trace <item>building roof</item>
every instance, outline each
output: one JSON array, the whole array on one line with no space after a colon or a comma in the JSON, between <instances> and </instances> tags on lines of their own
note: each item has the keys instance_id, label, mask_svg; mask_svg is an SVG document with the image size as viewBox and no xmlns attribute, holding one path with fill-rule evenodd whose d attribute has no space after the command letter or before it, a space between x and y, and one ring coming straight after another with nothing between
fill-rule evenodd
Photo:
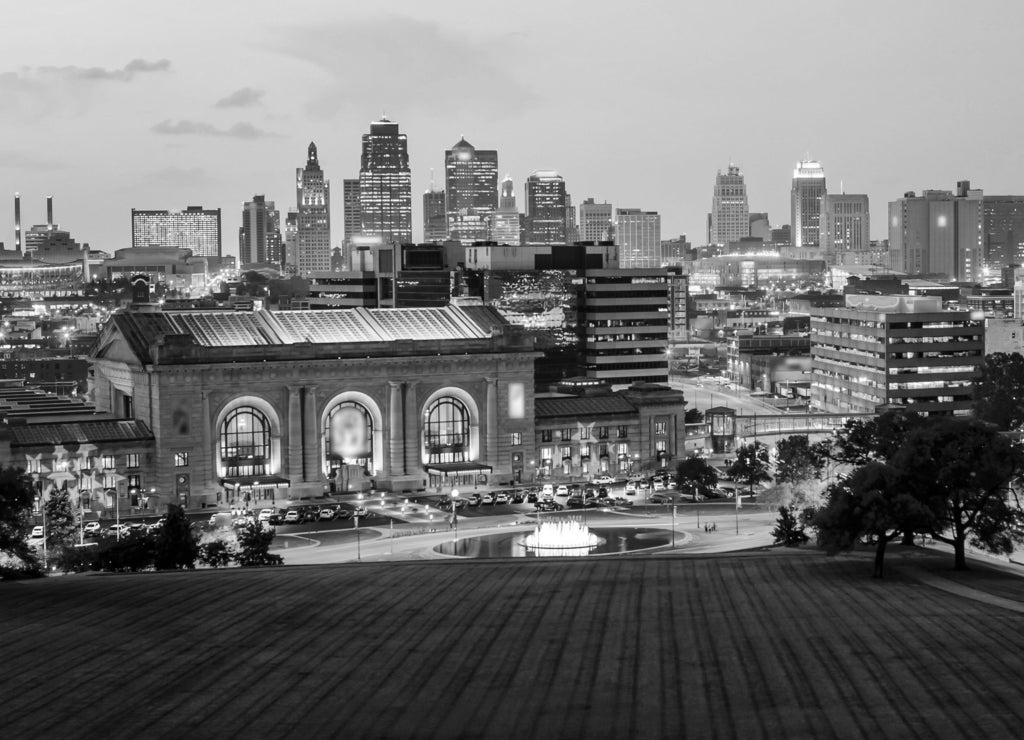
<instances>
[{"instance_id":1,"label":"building roof","mask_svg":"<svg viewBox=\"0 0 1024 740\"><path fill-rule=\"evenodd\" d=\"M71 423L52 423L25 425L12 425L8 427L11 437L11 446L38 446L98 443L120 441L146 441L155 439L153 434L143 422L136 420L100 420L98 421L83 421Z\"/></svg>"},{"instance_id":2,"label":"building roof","mask_svg":"<svg viewBox=\"0 0 1024 740\"><path fill-rule=\"evenodd\" d=\"M603 396L538 397L534 400L536 418L553 417L589 417L605 415L626 414L632 414L636 412L636 408L626 399L618 395Z\"/></svg>"},{"instance_id":3,"label":"building roof","mask_svg":"<svg viewBox=\"0 0 1024 740\"><path fill-rule=\"evenodd\" d=\"M223 311L123 312L113 315L111 322L123 335L139 358L149 358L149 349L165 336L181 336L190 338L194 344L203 347L250 347L263 345L332 344L409 341L466 340L489 339L504 322L493 309L482 307L463 308L454 306L435 308L368 309L360 307L351 309L235 312ZM105 356L102 347L97 356Z\"/></svg>"}]
</instances>

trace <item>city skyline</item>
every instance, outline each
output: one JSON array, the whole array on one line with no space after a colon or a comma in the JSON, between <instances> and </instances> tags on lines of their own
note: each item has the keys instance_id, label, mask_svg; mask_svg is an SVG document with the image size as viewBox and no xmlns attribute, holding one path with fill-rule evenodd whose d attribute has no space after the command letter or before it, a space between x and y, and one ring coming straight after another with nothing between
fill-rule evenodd
<instances>
[{"instance_id":1,"label":"city skyline","mask_svg":"<svg viewBox=\"0 0 1024 740\"><path fill-rule=\"evenodd\" d=\"M226 10L202 7L205 24L190 24L179 10L155 9L143 20L125 2L54 3L48 27L67 43L43 46L9 31L0 63L0 88L8 102L0 116L0 195L23 194L23 225L45 222L39 203L51 193L62 203L62 223L78 240L108 252L131 243L126 218L131 209L161 209L199 202L223 209L229 233L239 227L240 207L255 191L287 204L293 162L310 140L319 142L323 167L337 180L358 174L359 136L384 112L408 134L413 193L422 193L444 162L444 150L461 135L498 149L504 172L521 184L533 170L557 169L577 202L589 198L659 211L665 238L684 233L695 243L702 241L709 180L732 160L744 170L752 211L767 211L774 226L788 221L789 176L794 162L809 155L822 162L832 182L869 196L877 210L909 190L922 191L968 178L988 194L1012 194L1024 190L1019 153L1005 151L1000 142L1011 139L1013 115L986 121L986 137L949 137L948 132L977 126L976 110L998 95L998 80L1021 66L1008 35L1024 10L999 4L999 23L989 23L983 6L963 18L915 3L847 16L839 36L814 32L831 14L829 3L747 8L735 31L746 40L740 50L716 57L713 28L733 25L725 9L690 9L657 2L658 25L628 16L611 25L574 2L552 7L528 2L498 30L472 18L466 3L451 2L440 8L400 2L389 16L312 3L318 23L261 24L259 11L239 20ZM843 111L763 117L756 128L748 125L751 110L794 110L788 89L820 89L836 70L842 71L871 115L849 119ZM732 116L715 81L719 73L744 80L750 96ZM637 101L627 110L610 109L596 88L629 80ZM393 54L354 75L349 67L384 36L396 40ZM231 67L223 66L223 30L236 21L243 25ZM32 27L41 11L14 6L8 29ZM681 31L686 51L673 66L656 63L660 47L678 44ZM0 240L13 246L13 214L10 205L0 205ZM937 55L970 49L955 66L928 64L922 48ZM555 61L581 82L569 89L542 70ZM673 125L651 125L630 114L642 106ZM636 155L632 135L637 128L656 159ZM801 62L810 47L829 63L812 68ZM566 39L557 29L570 20L587 31ZM96 23L98 6L120 19L111 27ZM427 85L441 67L454 77L442 85ZM421 238L419 203L414 201L413 239ZM872 238L886 237L884 219L875 215ZM694 110L724 111L710 124ZM873 54L863 57L859 39L872 39ZM702 59L717 59L714 75ZM610 45L623 53L603 54Z\"/></svg>"}]
</instances>

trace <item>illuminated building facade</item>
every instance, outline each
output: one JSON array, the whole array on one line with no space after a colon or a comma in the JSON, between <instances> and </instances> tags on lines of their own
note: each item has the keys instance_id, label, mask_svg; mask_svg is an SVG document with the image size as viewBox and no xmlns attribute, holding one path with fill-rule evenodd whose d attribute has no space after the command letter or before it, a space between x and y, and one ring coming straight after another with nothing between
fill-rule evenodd
<instances>
[{"instance_id":1,"label":"illuminated building facade","mask_svg":"<svg viewBox=\"0 0 1024 740\"><path fill-rule=\"evenodd\" d=\"M242 225L239 229L239 261L242 265L254 263L267 263L280 265L284 256L283 251L283 243L280 225L280 214L273 201L266 201L265 195L254 195L252 200L243 204Z\"/></svg>"},{"instance_id":2,"label":"illuminated building facade","mask_svg":"<svg viewBox=\"0 0 1024 740\"><path fill-rule=\"evenodd\" d=\"M846 264L850 261L838 256L851 252L863 252L870 249L870 224L868 196L863 194L847 194L826 194L824 202L824 212L822 224L822 246L826 260L831 264L836 263Z\"/></svg>"},{"instance_id":3,"label":"illuminated building facade","mask_svg":"<svg viewBox=\"0 0 1024 740\"><path fill-rule=\"evenodd\" d=\"M968 181L958 183L956 195L950 191L925 190L919 197L909 191L904 197L889 203L889 248L897 270L910 274L945 274L952 281L974 282L980 278L983 252L983 195L981 190L972 190Z\"/></svg>"},{"instance_id":4,"label":"illuminated building facade","mask_svg":"<svg viewBox=\"0 0 1024 740\"><path fill-rule=\"evenodd\" d=\"M448 217L445 204L446 194L445 190L436 190L432 188L423 193L423 229L425 242L441 242L448 238Z\"/></svg>"},{"instance_id":5,"label":"illuminated building facade","mask_svg":"<svg viewBox=\"0 0 1024 740\"><path fill-rule=\"evenodd\" d=\"M909 410L924 414L970 414L972 406L972 385L979 376L985 349L985 319L981 311L943 311L941 298L898 295L849 295L845 296L845 308L813 308L810 321L811 329L812 406L830 413L858 412L871 414L881 404L901 404Z\"/></svg>"},{"instance_id":6,"label":"illuminated building facade","mask_svg":"<svg viewBox=\"0 0 1024 740\"><path fill-rule=\"evenodd\" d=\"M490 223L489 240L501 244L521 244L523 235L522 218L517 207L513 181L510 175L506 175L501 184L498 207L491 216Z\"/></svg>"},{"instance_id":7,"label":"illuminated building facade","mask_svg":"<svg viewBox=\"0 0 1024 740\"><path fill-rule=\"evenodd\" d=\"M998 196L984 195L982 201L983 212L984 266L993 274L998 274L999 270L1015 265L1024 264L1024 196Z\"/></svg>"},{"instance_id":8,"label":"illuminated building facade","mask_svg":"<svg viewBox=\"0 0 1024 740\"><path fill-rule=\"evenodd\" d=\"M658 212L649 212L638 209L616 209L615 240L619 248L619 266L623 268L659 268L662 262L661 245L661 220Z\"/></svg>"},{"instance_id":9,"label":"illuminated building facade","mask_svg":"<svg viewBox=\"0 0 1024 740\"><path fill-rule=\"evenodd\" d=\"M525 242L535 244L565 243L567 238L566 219L567 196L564 179L554 170L543 170L535 172L529 176L525 184L525 207L526 225Z\"/></svg>"},{"instance_id":10,"label":"illuminated building facade","mask_svg":"<svg viewBox=\"0 0 1024 740\"><path fill-rule=\"evenodd\" d=\"M498 155L496 150L479 150L463 138L445 153L445 190L447 202L448 236L465 244L487 239L491 216L498 209Z\"/></svg>"},{"instance_id":11,"label":"illuminated building facade","mask_svg":"<svg viewBox=\"0 0 1024 740\"><path fill-rule=\"evenodd\" d=\"M153 210L144 210L132 209L132 247L149 247L153 246L180 249L190 249L195 256L221 257L222 253L221 209L205 209L201 206L189 206L183 211Z\"/></svg>"},{"instance_id":12,"label":"illuminated building facade","mask_svg":"<svg viewBox=\"0 0 1024 740\"><path fill-rule=\"evenodd\" d=\"M346 248L352 244L352 240L361 233L360 186L358 179L343 179L343 207L344 239Z\"/></svg>"},{"instance_id":13,"label":"illuminated building facade","mask_svg":"<svg viewBox=\"0 0 1024 740\"><path fill-rule=\"evenodd\" d=\"M306 167L296 169L296 194L297 216L295 239L295 267L298 275L306 275L315 271L330 270L331 258L330 184L319 164L316 144L311 142L308 148Z\"/></svg>"},{"instance_id":14,"label":"illuminated building facade","mask_svg":"<svg viewBox=\"0 0 1024 740\"><path fill-rule=\"evenodd\" d=\"M322 495L325 490L411 492L429 487L529 480L533 475L533 351L523 336L488 309L445 308L254 312L118 312L105 324L93 356L96 407L141 421L156 434L153 486L170 501L196 506L234 501L260 502Z\"/></svg>"},{"instance_id":15,"label":"illuminated building facade","mask_svg":"<svg viewBox=\"0 0 1024 740\"><path fill-rule=\"evenodd\" d=\"M821 242L821 225L823 204L826 193L826 182L824 170L818 161L799 161L793 173L791 193L791 215L792 247L818 247Z\"/></svg>"},{"instance_id":16,"label":"illuminated building facade","mask_svg":"<svg viewBox=\"0 0 1024 740\"><path fill-rule=\"evenodd\" d=\"M744 176L738 166L730 164L726 173L718 172L716 176L711 214L710 238L709 243L713 245L725 246L750 236L750 215Z\"/></svg>"},{"instance_id":17,"label":"illuminated building facade","mask_svg":"<svg viewBox=\"0 0 1024 740\"><path fill-rule=\"evenodd\" d=\"M380 237L384 242L412 242L412 208L411 179L406 136L400 133L398 124L383 118L371 124L369 133L362 136L362 150L359 180L360 184L360 214L362 235Z\"/></svg>"}]
</instances>

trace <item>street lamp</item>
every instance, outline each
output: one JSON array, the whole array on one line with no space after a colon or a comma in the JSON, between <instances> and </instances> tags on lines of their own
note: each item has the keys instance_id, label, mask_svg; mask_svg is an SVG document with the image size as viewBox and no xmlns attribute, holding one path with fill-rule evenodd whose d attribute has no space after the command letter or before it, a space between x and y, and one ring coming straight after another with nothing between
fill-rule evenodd
<instances>
[{"instance_id":1,"label":"street lamp","mask_svg":"<svg viewBox=\"0 0 1024 740\"><path fill-rule=\"evenodd\" d=\"M459 496L459 492L457 489L453 489L451 493L452 509L452 524L454 528L455 536L455 543L458 543L458 526L457 505Z\"/></svg>"},{"instance_id":2,"label":"street lamp","mask_svg":"<svg viewBox=\"0 0 1024 740\"><path fill-rule=\"evenodd\" d=\"M360 520L363 498L363 494L359 493L357 496L358 501L355 521L355 525L357 544L357 562L361 562Z\"/></svg>"}]
</instances>

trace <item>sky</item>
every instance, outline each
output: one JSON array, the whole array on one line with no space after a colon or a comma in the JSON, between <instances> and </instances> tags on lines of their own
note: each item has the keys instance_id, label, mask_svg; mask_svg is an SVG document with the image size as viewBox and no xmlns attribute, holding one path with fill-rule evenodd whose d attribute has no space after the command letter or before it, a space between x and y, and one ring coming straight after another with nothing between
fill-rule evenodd
<instances>
[{"instance_id":1,"label":"sky","mask_svg":"<svg viewBox=\"0 0 1024 740\"><path fill-rule=\"evenodd\" d=\"M13 248L13 192L21 192L23 224L45 222L45 196L55 197L55 219L79 240L106 251L130 246L130 210L222 207L224 252L235 255L242 203L260 192L283 211L295 201L294 176L313 140L332 185L334 243L342 240L341 180L358 175L361 134L384 113L408 136L413 181L414 237L422 236L421 195L434 175L442 183L444 151L464 136L478 148L498 149L500 171L512 174L522 209L522 182L535 169L557 169L577 205L585 198L662 213L662 238L683 234L702 244L715 175L733 161L745 172L751 211L767 211L773 225L789 222L789 185L796 160L809 156L822 161L830 190L870 195L873 238L886 237L886 204L909 190L953 189L962 178L992 194L1024 194L1024 151L1018 142L1024 104L1017 93L1024 66L1019 40L1024 4L997 0L804 0L709 2L670 0L522 0L518 2L306 0L302 2L183 0L161 4L127 0L37 0L4 4L0 46L0 239Z\"/></svg>"}]
</instances>

